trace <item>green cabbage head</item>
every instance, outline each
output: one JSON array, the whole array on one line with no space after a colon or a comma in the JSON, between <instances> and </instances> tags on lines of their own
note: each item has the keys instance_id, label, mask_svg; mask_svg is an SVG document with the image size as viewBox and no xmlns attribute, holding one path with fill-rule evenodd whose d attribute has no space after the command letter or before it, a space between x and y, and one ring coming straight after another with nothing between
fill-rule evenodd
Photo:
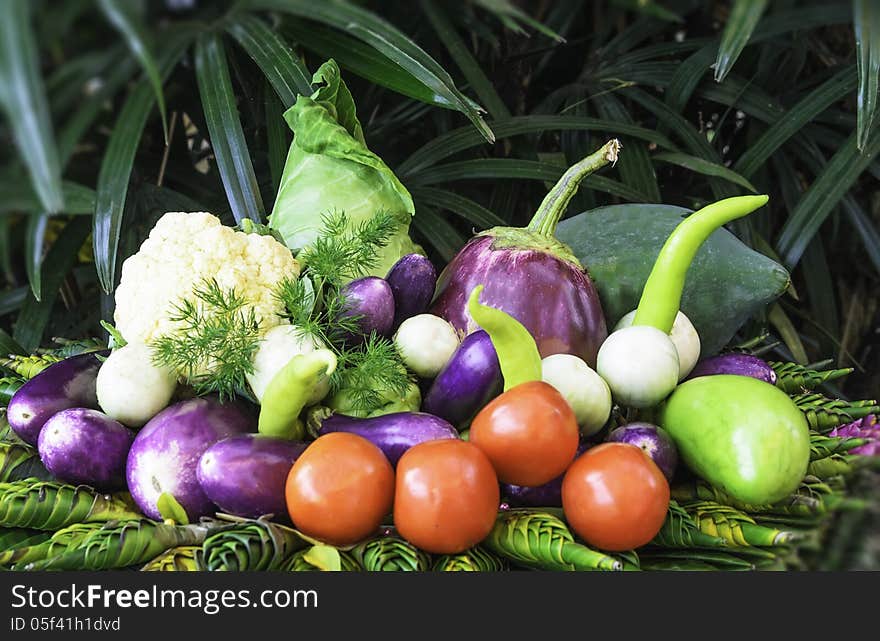
<instances>
[{"instance_id":1,"label":"green cabbage head","mask_svg":"<svg viewBox=\"0 0 880 641\"><path fill-rule=\"evenodd\" d=\"M408 233L414 206L410 194L384 162L367 148L352 96L341 78L337 64L331 59L324 63L313 76L312 81L317 88L311 96L299 96L295 104L285 112L284 117L294 134L281 179L278 196L269 220L270 226L281 234L288 247L297 252L314 241L322 227L322 216L335 211L345 211L350 226L357 226L380 211L390 212L400 220L399 228L387 245L380 250L375 267L367 274L384 277L391 266L403 255L422 251L411 240Z\"/></svg>"}]
</instances>

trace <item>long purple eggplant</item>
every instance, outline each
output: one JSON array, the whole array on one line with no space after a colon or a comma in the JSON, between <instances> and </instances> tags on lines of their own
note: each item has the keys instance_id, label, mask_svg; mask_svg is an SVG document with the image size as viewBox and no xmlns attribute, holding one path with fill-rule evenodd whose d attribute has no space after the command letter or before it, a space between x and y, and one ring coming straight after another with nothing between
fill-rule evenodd
<instances>
[{"instance_id":1,"label":"long purple eggplant","mask_svg":"<svg viewBox=\"0 0 880 641\"><path fill-rule=\"evenodd\" d=\"M526 228L497 227L481 233L469 241L439 275L436 296L429 311L447 320L459 331L467 333L477 328L467 309L468 298L476 286L483 284L482 303L505 311L522 323L534 338L542 358L559 353L574 354L595 368L598 349L607 336L607 328L598 293L585 268L566 245L555 238L554 231L579 183L586 176L605 165L616 161L620 143L613 139L596 152L570 168L546 196Z\"/></svg>"},{"instance_id":2,"label":"long purple eggplant","mask_svg":"<svg viewBox=\"0 0 880 641\"><path fill-rule=\"evenodd\" d=\"M488 333L483 330L479 330L467 335L446 365L434 380L426 394L422 406L424 411L442 418L459 428L464 427L482 407L502 391L503 380L497 354Z\"/></svg>"},{"instance_id":3,"label":"long purple eggplant","mask_svg":"<svg viewBox=\"0 0 880 641\"><path fill-rule=\"evenodd\" d=\"M23 385L10 400L7 409L7 418L10 426L21 439L36 447L40 431L48 419L58 412L75 407L98 409L98 403L96 395L96 377L101 364L98 354L106 356L108 351L93 353L87 353L71 357L53 364L35 376Z\"/></svg>"},{"instance_id":4,"label":"long purple eggplant","mask_svg":"<svg viewBox=\"0 0 880 641\"><path fill-rule=\"evenodd\" d=\"M686 380L704 376L723 374L747 376L775 385L777 378L777 374L769 364L760 358L748 354L738 353L729 353L712 357L698 362Z\"/></svg>"},{"instance_id":5,"label":"long purple eggplant","mask_svg":"<svg viewBox=\"0 0 880 641\"><path fill-rule=\"evenodd\" d=\"M437 273L435 267L427 257L419 254L407 254L395 263L389 271L385 279L388 283L393 294L395 306L394 322L392 332L396 330L405 319L425 312L433 298L437 280Z\"/></svg>"},{"instance_id":6,"label":"long purple eggplant","mask_svg":"<svg viewBox=\"0 0 880 641\"><path fill-rule=\"evenodd\" d=\"M365 438L381 449L391 464L395 465L406 450L420 443L440 439L458 439L459 435L456 429L442 418L423 412L400 412L364 419L338 414L333 414L322 420L318 432L318 436L333 432L347 432L356 434Z\"/></svg>"}]
</instances>

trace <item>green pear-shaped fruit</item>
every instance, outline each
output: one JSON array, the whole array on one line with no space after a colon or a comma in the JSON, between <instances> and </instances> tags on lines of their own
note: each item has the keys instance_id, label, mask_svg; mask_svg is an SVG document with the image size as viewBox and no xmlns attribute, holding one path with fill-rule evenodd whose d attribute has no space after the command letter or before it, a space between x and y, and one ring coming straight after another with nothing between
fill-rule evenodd
<instances>
[{"instance_id":1,"label":"green pear-shaped fruit","mask_svg":"<svg viewBox=\"0 0 880 641\"><path fill-rule=\"evenodd\" d=\"M672 437L685 464L698 475L742 502L761 505L779 501L797 488L806 473L810 451L809 429L805 417L791 399L775 386L750 377L731 375L713 375L692 379L678 386L668 399L661 412L660 424Z\"/></svg>"}]
</instances>

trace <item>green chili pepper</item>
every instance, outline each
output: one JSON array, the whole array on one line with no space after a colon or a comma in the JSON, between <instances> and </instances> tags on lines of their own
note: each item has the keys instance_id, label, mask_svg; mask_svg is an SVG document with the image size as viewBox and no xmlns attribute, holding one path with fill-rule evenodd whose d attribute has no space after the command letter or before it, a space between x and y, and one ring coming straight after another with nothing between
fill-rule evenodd
<instances>
[{"instance_id":1,"label":"green chili pepper","mask_svg":"<svg viewBox=\"0 0 880 641\"><path fill-rule=\"evenodd\" d=\"M306 434L305 424L300 415L315 387L335 370L337 362L335 355L328 349L321 349L308 353L294 356L272 379L267 387L262 400L258 423L258 430L260 434L296 440L304 438Z\"/></svg>"},{"instance_id":2,"label":"green chili pepper","mask_svg":"<svg viewBox=\"0 0 880 641\"><path fill-rule=\"evenodd\" d=\"M702 243L720 226L751 213L768 202L768 195L730 197L711 204L693 213L676 227L661 249L646 283L632 325L646 325L655 327L668 334L671 330L679 309L687 271Z\"/></svg>"},{"instance_id":3,"label":"green chili pepper","mask_svg":"<svg viewBox=\"0 0 880 641\"><path fill-rule=\"evenodd\" d=\"M472 290L468 303L468 311L476 323L488 333L497 354L504 381L504 392L522 383L542 380L541 358L534 339L527 329L517 320L502 310L479 303L479 296L483 289L483 285L478 285Z\"/></svg>"}]
</instances>

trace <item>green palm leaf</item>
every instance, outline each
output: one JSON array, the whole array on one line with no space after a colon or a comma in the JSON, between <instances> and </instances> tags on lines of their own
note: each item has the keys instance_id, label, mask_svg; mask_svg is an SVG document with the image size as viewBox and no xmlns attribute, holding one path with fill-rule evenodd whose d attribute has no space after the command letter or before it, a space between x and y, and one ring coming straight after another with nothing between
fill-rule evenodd
<instances>
[{"instance_id":1,"label":"green palm leaf","mask_svg":"<svg viewBox=\"0 0 880 641\"><path fill-rule=\"evenodd\" d=\"M348 552L326 545L314 545L310 547L299 550L283 561L278 568L279 571L297 572L304 571L336 571L357 572L363 570L353 556Z\"/></svg>"},{"instance_id":2,"label":"green palm leaf","mask_svg":"<svg viewBox=\"0 0 880 641\"><path fill-rule=\"evenodd\" d=\"M411 571L422 572L430 570L431 564L429 555L410 544L404 540L395 536L381 536L361 543L350 552L366 572L403 571Z\"/></svg>"},{"instance_id":3,"label":"green palm leaf","mask_svg":"<svg viewBox=\"0 0 880 641\"><path fill-rule=\"evenodd\" d=\"M857 146L861 150L867 146L877 109L878 93L880 89L880 7L871 0L853 0L853 20L857 50L858 76Z\"/></svg>"},{"instance_id":4,"label":"green palm leaf","mask_svg":"<svg viewBox=\"0 0 880 641\"><path fill-rule=\"evenodd\" d=\"M200 545L183 545L168 549L146 563L141 569L141 571L149 571L166 572L175 571L179 572L184 571L204 571L203 552L203 547Z\"/></svg>"},{"instance_id":5,"label":"green palm leaf","mask_svg":"<svg viewBox=\"0 0 880 641\"><path fill-rule=\"evenodd\" d=\"M433 571L449 572L453 571L500 572L508 569L508 565L505 560L490 552L481 546L476 546L457 554L451 555L444 555L438 558L434 564Z\"/></svg>"},{"instance_id":6,"label":"green palm leaf","mask_svg":"<svg viewBox=\"0 0 880 641\"><path fill-rule=\"evenodd\" d=\"M766 7L767 0L735 0L732 5L730 13L723 32L715 64L715 79L718 83L723 81L748 42Z\"/></svg>"},{"instance_id":7,"label":"green palm leaf","mask_svg":"<svg viewBox=\"0 0 880 641\"><path fill-rule=\"evenodd\" d=\"M36 449L24 444L9 442L0 442L0 482L9 482L32 478L38 478L44 480L48 480L52 478L41 462L39 454Z\"/></svg>"},{"instance_id":8,"label":"green palm leaf","mask_svg":"<svg viewBox=\"0 0 880 641\"><path fill-rule=\"evenodd\" d=\"M203 546L205 568L210 571L249 571L278 569L283 560L307 544L305 540L296 530L265 520L241 520L241 521L212 533L205 540Z\"/></svg>"}]
</instances>

